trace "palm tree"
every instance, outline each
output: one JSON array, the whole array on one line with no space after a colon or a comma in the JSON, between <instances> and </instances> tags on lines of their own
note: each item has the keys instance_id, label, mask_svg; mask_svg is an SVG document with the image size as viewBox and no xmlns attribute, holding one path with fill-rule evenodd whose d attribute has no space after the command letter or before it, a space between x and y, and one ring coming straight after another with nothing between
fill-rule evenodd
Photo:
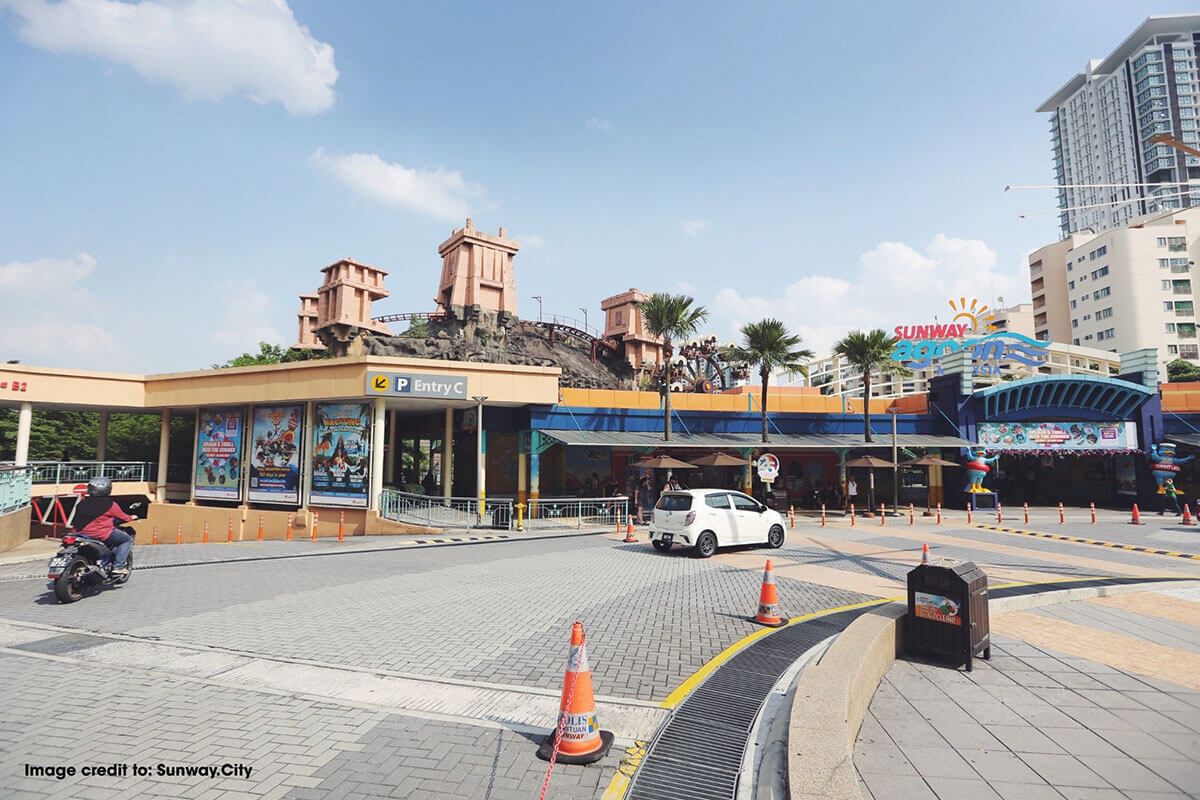
<instances>
[{"instance_id":1,"label":"palm tree","mask_svg":"<svg viewBox=\"0 0 1200 800\"><path fill-rule=\"evenodd\" d=\"M801 361L812 358L813 352L807 349L796 349L802 342L801 336L790 333L782 321L770 317L741 327L743 345L727 347L721 355L728 361L740 361L752 366L758 365L761 380L762 442L768 443L767 393L770 373L777 369L781 369L808 377L808 366Z\"/></svg>"},{"instance_id":2,"label":"palm tree","mask_svg":"<svg viewBox=\"0 0 1200 800\"><path fill-rule=\"evenodd\" d=\"M864 396L864 443L872 442L869 420L869 401L871 393L871 371L890 364L894 365L892 371L901 374L910 374L907 369L892 361L891 355L899 338L891 337L882 329L875 329L868 332L852 331L835 344L834 353L843 357L853 366L862 370L862 376Z\"/></svg>"},{"instance_id":3,"label":"palm tree","mask_svg":"<svg viewBox=\"0 0 1200 800\"><path fill-rule=\"evenodd\" d=\"M694 299L688 296L657 293L638 304L646 329L651 335L662 338L664 345L664 369L661 389L664 399L664 441L670 441L671 425L670 380L670 362L673 340L682 339L695 334L707 316L707 310L699 306L693 307Z\"/></svg>"}]
</instances>

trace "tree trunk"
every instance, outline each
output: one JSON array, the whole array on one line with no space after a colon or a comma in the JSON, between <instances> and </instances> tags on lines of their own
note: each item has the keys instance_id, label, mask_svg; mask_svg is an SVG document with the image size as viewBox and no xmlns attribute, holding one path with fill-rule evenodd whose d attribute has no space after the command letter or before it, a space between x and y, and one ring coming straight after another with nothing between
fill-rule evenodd
<instances>
[{"instance_id":1,"label":"tree trunk","mask_svg":"<svg viewBox=\"0 0 1200 800\"><path fill-rule=\"evenodd\" d=\"M769 375L765 367L760 369L762 392L760 400L761 404L762 422L762 443L768 443L768 427L767 404L767 395Z\"/></svg>"},{"instance_id":2,"label":"tree trunk","mask_svg":"<svg viewBox=\"0 0 1200 800\"><path fill-rule=\"evenodd\" d=\"M871 383L870 368L864 370L863 378L864 390L864 408L863 412L864 418L864 443L872 443L871 431L869 420L870 415L869 404L871 392Z\"/></svg>"},{"instance_id":3,"label":"tree trunk","mask_svg":"<svg viewBox=\"0 0 1200 800\"><path fill-rule=\"evenodd\" d=\"M669 442L671 434L671 405L670 400L672 371L670 361L671 347L671 343L669 339L665 339L664 346L664 441Z\"/></svg>"}]
</instances>

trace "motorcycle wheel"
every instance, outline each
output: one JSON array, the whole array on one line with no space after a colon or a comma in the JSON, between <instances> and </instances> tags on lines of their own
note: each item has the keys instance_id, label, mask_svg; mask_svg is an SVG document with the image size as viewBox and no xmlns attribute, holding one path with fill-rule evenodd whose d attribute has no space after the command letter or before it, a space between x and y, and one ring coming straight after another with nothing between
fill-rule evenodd
<instances>
[{"instance_id":1,"label":"motorcycle wheel","mask_svg":"<svg viewBox=\"0 0 1200 800\"><path fill-rule=\"evenodd\" d=\"M74 557L54 582L54 591L59 602L64 604L75 602L83 598L86 582L86 576L90 566L86 559L79 557Z\"/></svg>"},{"instance_id":2,"label":"motorcycle wheel","mask_svg":"<svg viewBox=\"0 0 1200 800\"><path fill-rule=\"evenodd\" d=\"M131 576L133 565L133 554L131 550L126 560L127 567L129 568L130 572L121 577L114 579L113 583L118 586L127 583Z\"/></svg>"}]
</instances>

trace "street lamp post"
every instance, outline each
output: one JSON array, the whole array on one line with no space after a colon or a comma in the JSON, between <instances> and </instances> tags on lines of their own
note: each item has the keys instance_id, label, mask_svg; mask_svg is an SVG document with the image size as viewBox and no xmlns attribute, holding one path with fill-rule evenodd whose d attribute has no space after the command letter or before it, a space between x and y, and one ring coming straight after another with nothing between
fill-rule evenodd
<instances>
[{"instance_id":1,"label":"street lamp post","mask_svg":"<svg viewBox=\"0 0 1200 800\"><path fill-rule=\"evenodd\" d=\"M584 316L584 330L586 333L590 333L588 326L588 310L584 307L579 307Z\"/></svg>"},{"instance_id":2,"label":"street lamp post","mask_svg":"<svg viewBox=\"0 0 1200 800\"><path fill-rule=\"evenodd\" d=\"M477 408L476 420L477 432L477 494L479 501L479 511L481 518L485 511L486 498L485 487L486 472L485 467L485 443L483 423L483 404L488 396L473 396L472 399L476 402Z\"/></svg>"},{"instance_id":3,"label":"street lamp post","mask_svg":"<svg viewBox=\"0 0 1200 800\"><path fill-rule=\"evenodd\" d=\"M898 460L897 433L897 416L900 408L893 404L886 408L891 417L892 429L892 438L893 488L893 509L898 514L899 501L898 497L899 491Z\"/></svg>"},{"instance_id":4,"label":"street lamp post","mask_svg":"<svg viewBox=\"0 0 1200 800\"><path fill-rule=\"evenodd\" d=\"M532 296L532 298L538 302L539 306L539 312L538 321L541 322L542 320L542 303L543 299L542 296Z\"/></svg>"}]
</instances>

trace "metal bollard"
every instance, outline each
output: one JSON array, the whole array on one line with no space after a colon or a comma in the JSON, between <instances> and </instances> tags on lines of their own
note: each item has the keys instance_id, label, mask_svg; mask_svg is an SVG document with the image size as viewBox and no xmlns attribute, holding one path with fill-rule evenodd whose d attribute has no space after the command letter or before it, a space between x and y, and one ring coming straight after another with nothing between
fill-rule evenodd
<instances>
[{"instance_id":1,"label":"metal bollard","mask_svg":"<svg viewBox=\"0 0 1200 800\"><path fill-rule=\"evenodd\" d=\"M517 513L517 525L516 529L519 533L523 531L523 514L525 507L525 503L516 503ZM620 532L620 520L618 516L617 524L618 532Z\"/></svg>"}]
</instances>

